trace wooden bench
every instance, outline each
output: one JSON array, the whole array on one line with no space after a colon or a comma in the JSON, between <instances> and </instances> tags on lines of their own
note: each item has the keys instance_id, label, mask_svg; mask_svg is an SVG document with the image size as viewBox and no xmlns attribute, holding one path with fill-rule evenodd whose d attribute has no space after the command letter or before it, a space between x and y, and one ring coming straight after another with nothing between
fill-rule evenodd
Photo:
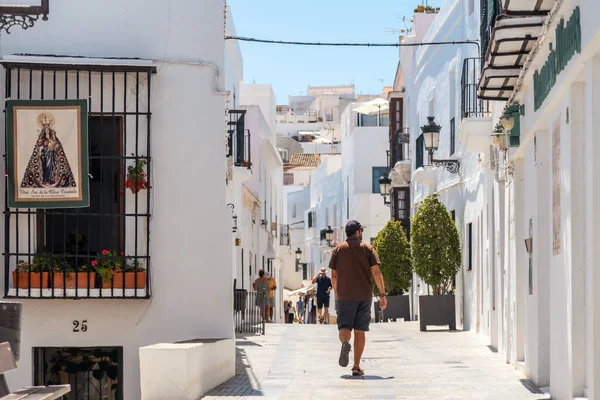
<instances>
[{"instance_id":1,"label":"wooden bench","mask_svg":"<svg viewBox=\"0 0 600 400\"><path fill-rule=\"evenodd\" d=\"M70 392L70 385L55 385L57 386L39 387L27 387L19 390L6 396L0 398L0 400L52 400L61 398L64 395Z\"/></svg>"},{"instance_id":2,"label":"wooden bench","mask_svg":"<svg viewBox=\"0 0 600 400\"><path fill-rule=\"evenodd\" d=\"M13 370L17 368L15 358L10 345L7 341L0 344L0 396L0 400L51 400L58 399L70 392L70 385L66 385L27 387L21 389L15 392L10 393L4 374L9 371Z\"/></svg>"}]
</instances>

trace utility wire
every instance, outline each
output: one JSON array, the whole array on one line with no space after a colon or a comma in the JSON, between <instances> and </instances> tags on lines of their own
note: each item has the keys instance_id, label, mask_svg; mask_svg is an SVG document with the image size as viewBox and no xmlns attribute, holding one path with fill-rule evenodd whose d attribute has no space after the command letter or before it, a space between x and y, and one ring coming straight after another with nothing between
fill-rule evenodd
<instances>
[{"instance_id":1,"label":"utility wire","mask_svg":"<svg viewBox=\"0 0 600 400\"><path fill-rule=\"evenodd\" d=\"M479 42L474 40L458 41L427 42L413 43L356 43L334 42L311 42L287 41L260 39L248 37L232 36L225 36L225 40L234 40L250 42L287 45L312 46L346 47L409 47L430 46L453 45L459 45L463 44L472 45L476 45L478 49L478 53L480 54L480 46Z\"/></svg>"}]
</instances>

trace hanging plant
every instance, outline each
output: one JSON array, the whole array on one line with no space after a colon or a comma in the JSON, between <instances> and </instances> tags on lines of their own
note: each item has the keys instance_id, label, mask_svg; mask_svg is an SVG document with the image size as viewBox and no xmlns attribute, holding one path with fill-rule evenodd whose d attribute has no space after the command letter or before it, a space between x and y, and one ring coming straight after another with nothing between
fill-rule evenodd
<instances>
[{"instance_id":1,"label":"hanging plant","mask_svg":"<svg viewBox=\"0 0 600 400\"><path fill-rule=\"evenodd\" d=\"M128 166L127 171L127 177L124 183L125 187L135 194L136 193L143 189L147 189L152 188L148 184L146 177L145 168L147 164L147 159L138 159L133 166ZM133 157L134 155L132 152L131 154Z\"/></svg>"}]
</instances>

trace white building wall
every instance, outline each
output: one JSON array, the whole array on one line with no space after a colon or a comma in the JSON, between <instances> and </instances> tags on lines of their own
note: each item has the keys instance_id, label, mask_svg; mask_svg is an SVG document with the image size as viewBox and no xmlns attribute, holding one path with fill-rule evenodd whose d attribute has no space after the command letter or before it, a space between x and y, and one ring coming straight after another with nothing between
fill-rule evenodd
<instances>
[{"instance_id":1,"label":"white building wall","mask_svg":"<svg viewBox=\"0 0 600 400\"><path fill-rule=\"evenodd\" d=\"M152 81L153 214L150 227L150 246L153 298L149 300L89 300L73 301L51 300L24 300L21 350L23 355L18 369L8 376L10 387L32 385L32 347L71 346L124 346L124 399L140 399L138 348L149 344L203 338L230 338L232 334L231 260L230 256L231 216L226 204L223 163L225 126L223 2L214 0L167 2L133 0L125 3L115 0L76 2L57 0L51 2L49 21L38 21L33 29L17 30L1 37L3 53L63 54L99 57L137 57L155 60L159 70ZM84 333L74 333L72 321L76 319L88 319L88 330ZM215 270L215 255L219 258L219 268ZM139 18L139 9L145 10L143 18ZM211 229L197 229L204 225Z\"/></svg>"},{"instance_id":2,"label":"white building wall","mask_svg":"<svg viewBox=\"0 0 600 400\"><path fill-rule=\"evenodd\" d=\"M598 226L595 209L597 181L594 158L598 146L593 134L597 125L599 82L600 27L594 15L599 6L592 0L565 0L557 10L542 43L523 76L523 85L515 98L515 103L524 105L525 115L521 117L520 146L512 149L509 158L514 172L511 178L514 193L505 193L507 207L514 201L515 238L510 237L511 214L505 217L508 229L505 259L507 271L511 279L511 298L504 300L503 308L509 307L502 337L509 361L521 366L538 386L548 386L553 397L560 400L584 396L591 399L598 397L598 385L600 381L599 320L599 298L596 294L600 286L595 264L597 258L595 240ZM533 76L548 59L550 43L556 48L555 29L561 19L568 20L578 5L581 12L581 53L576 53L563 72L559 73L553 88L539 110L535 110ZM522 242L530 233L530 219L533 242L531 292L529 278L529 259ZM553 209L552 192L555 181L560 184L560 208ZM498 102L493 105L494 123L506 104ZM560 154L557 174L553 172L557 148ZM555 214L560 222L558 231L552 220Z\"/></svg>"},{"instance_id":3,"label":"white building wall","mask_svg":"<svg viewBox=\"0 0 600 400\"><path fill-rule=\"evenodd\" d=\"M414 214L421 201L430 194L437 193L449 211L454 211L455 219L461 240L463 255L463 267L456 280L457 324L465 329L483 333L491 343L496 339L497 320L500 316L497 311L497 281L502 275L496 257L493 229L492 200L493 173L487 171L485 164L486 158L474 153L466 153L458 139L459 125L461 121L461 78L464 59L477 56L476 46L464 45L433 46L401 49L400 54L402 71L399 75L405 88L404 99L404 109L405 125L411 129L411 158L413 162L413 181L411 187ZM471 10L468 1L457 0L447 0L435 19L426 14L415 15L415 24L411 34L403 38L403 42L463 41L478 36L480 13L477 1ZM427 116L434 116L436 122L442 126L438 150L434 154L435 159L456 159L460 161L460 173L452 174L443 168L436 168L434 181L430 186L421 181L416 170L416 140L421 133L421 127L427 123ZM427 288L415 275L413 287L414 305L413 313L418 315L418 295L427 294ZM453 121L455 125L456 132L455 152L451 154L450 125ZM469 223L472 228L472 245L469 249L467 230ZM424 165L429 165L428 153L423 151ZM473 262L469 270L469 253Z\"/></svg>"},{"instance_id":4,"label":"white building wall","mask_svg":"<svg viewBox=\"0 0 600 400\"><path fill-rule=\"evenodd\" d=\"M369 242L384 226L390 218L390 209L385 205L381 194L373 194L373 167L387 167L387 150L389 146L389 127L356 127L356 114L353 110L361 103L352 103L345 111L343 115L342 172L342 181L344 196L342 211L342 228L348 220L355 219L365 226L365 231L362 239Z\"/></svg>"}]
</instances>

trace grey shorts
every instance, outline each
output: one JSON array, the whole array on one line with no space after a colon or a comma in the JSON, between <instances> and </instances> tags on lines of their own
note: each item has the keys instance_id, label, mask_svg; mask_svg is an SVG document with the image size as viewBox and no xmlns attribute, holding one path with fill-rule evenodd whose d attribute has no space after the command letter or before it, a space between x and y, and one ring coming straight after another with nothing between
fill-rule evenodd
<instances>
[{"instance_id":1,"label":"grey shorts","mask_svg":"<svg viewBox=\"0 0 600 400\"><path fill-rule=\"evenodd\" d=\"M371 301L336 301L337 311L337 322L339 330L343 329L365 331L369 331L369 326L371 319Z\"/></svg>"}]
</instances>

